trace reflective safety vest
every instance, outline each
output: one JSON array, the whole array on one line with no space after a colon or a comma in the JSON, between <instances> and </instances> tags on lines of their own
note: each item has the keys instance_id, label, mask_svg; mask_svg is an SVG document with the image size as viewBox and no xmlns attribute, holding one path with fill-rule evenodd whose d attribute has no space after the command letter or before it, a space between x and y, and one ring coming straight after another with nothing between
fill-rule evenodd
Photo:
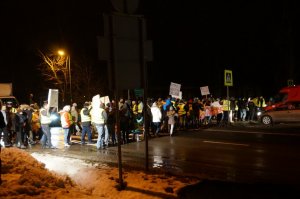
<instances>
[{"instance_id":1,"label":"reflective safety vest","mask_svg":"<svg viewBox=\"0 0 300 199\"><path fill-rule=\"evenodd\" d=\"M9 108L6 109L9 110L10 113L17 113L17 109L13 107Z\"/></svg>"},{"instance_id":2,"label":"reflective safety vest","mask_svg":"<svg viewBox=\"0 0 300 199\"><path fill-rule=\"evenodd\" d=\"M223 111L229 111L229 106L230 108L229 104L229 100L224 99L223 101L222 99L223 105L222 103Z\"/></svg>"},{"instance_id":3,"label":"reflective safety vest","mask_svg":"<svg viewBox=\"0 0 300 199\"><path fill-rule=\"evenodd\" d=\"M258 107L266 107L265 99L264 98L260 98L259 100L258 98Z\"/></svg>"},{"instance_id":4,"label":"reflective safety vest","mask_svg":"<svg viewBox=\"0 0 300 199\"><path fill-rule=\"evenodd\" d=\"M13 113L17 113L17 109L13 107L11 109L12 114Z\"/></svg>"},{"instance_id":5,"label":"reflective safety vest","mask_svg":"<svg viewBox=\"0 0 300 199\"><path fill-rule=\"evenodd\" d=\"M138 113L138 109L137 104L134 104L132 108L132 111L134 115L137 115Z\"/></svg>"},{"instance_id":6,"label":"reflective safety vest","mask_svg":"<svg viewBox=\"0 0 300 199\"><path fill-rule=\"evenodd\" d=\"M239 107L238 109L238 104L236 100L235 112L236 111L238 111Z\"/></svg>"},{"instance_id":7,"label":"reflective safety vest","mask_svg":"<svg viewBox=\"0 0 300 199\"><path fill-rule=\"evenodd\" d=\"M259 99L257 98L252 99L253 102L256 107L258 107L259 103Z\"/></svg>"},{"instance_id":8,"label":"reflective safety vest","mask_svg":"<svg viewBox=\"0 0 300 199\"><path fill-rule=\"evenodd\" d=\"M92 108L91 113L90 111L92 122L96 124L103 124L105 123L107 118L106 118L103 116L105 111L104 109L100 108Z\"/></svg>"},{"instance_id":9,"label":"reflective safety vest","mask_svg":"<svg viewBox=\"0 0 300 199\"><path fill-rule=\"evenodd\" d=\"M138 106L138 113L142 113L143 111L143 103L139 103Z\"/></svg>"},{"instance_id":10,"label":"reflective safety vest","mask_svg":"<svg viewBox=\"0 0 300 199\"><path fill-rule=\"evenodd\" d=\"M186 112L184 108L185 104L183 103L179 103L178 106L179 110L178 111L178 116L181 116L186 114Z\"/></svg>"},{"instance_id":11,"label":"reflective safety vest","mask_svg":"<svg viewBox=\"0 0 300 199\"><path fill-rule=\"evenodd\" d=\"M72 124L73 123L72 116L69 112L63 112L61 116L61 124L63 128L69 128Z\"/></svg>"},{"instance_id":12,"label":"reflective safety vest","mask_svg":"<svg viewBox=\"0 0 300 199\"><path fill-rule=\"evenodd\" d=\"M50 114L47 113L46 116L41 113L48 110L44 109L46 108L42 108L40 111L40 120L41 124L50 124L51 122Z\"/></svg>"},{"instance_id":13,"label":"reflective safety vest","mask_svg":"<svg viewBox=\"0 0 300 199\"><path fill-rule=\"evenodd\" d=\"M91 120L91 116L90 115L86 115L82 112L85 110L88 110L86 108L82 108L81 112L80 110L81 122L90 122Z\"/></svg>"}]
</instances>

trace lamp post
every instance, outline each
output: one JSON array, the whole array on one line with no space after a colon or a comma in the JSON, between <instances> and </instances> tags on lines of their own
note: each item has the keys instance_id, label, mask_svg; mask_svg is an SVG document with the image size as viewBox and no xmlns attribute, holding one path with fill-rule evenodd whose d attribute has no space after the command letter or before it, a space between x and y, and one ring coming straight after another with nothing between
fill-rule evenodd
<instances>
[{"instance_id":1,"label":"lamp post","mask_svg":"<svg viewBox=\"0 0 300 199\"><path fill-rule=\"evenodd\" d=\"M71 105L73 101L72 96L72 85L71 70L71 61L70 54L67 58L67 60L66 60L68 63L69 79L69 83L70 83L69 87L70 91L70 99Z\"/></svg>"},{"instance_id":2,"label":"lamp post","mask_svg":"<svg viewBox=\"0 0 300 199\"><path fill-rule=\"evenodd\" d=\"M72 85L71 70L71 60L70 55L67 55L65 61L66 67L68 71L69 85L70 103L71 101L71 104L73 100L72 99ZM59 50L58 53L61 56L65 56L65 52L63 50Z\"/></svg>"}]
</instances>

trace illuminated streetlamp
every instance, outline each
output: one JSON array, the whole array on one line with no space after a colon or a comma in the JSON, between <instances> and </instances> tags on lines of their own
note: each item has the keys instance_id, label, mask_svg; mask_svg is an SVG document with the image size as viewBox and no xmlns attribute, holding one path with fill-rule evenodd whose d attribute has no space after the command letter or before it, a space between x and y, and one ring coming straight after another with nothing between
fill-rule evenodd
<instances>
[{"instance_id":1,"label":"illuminated streetlamp","mask_svg":"<svg viewBox=\"0 0 300 199\"><path fill-rule=\"evenodd\" d=\"M69 84L70 100L72 104L73 99L72 101L72 84L71 71L71 67L70 63L71 63L70 55L67 55L66 57L65 64L66 62L66 67L68 68ZM61 56L65 56L65 52L62 50L58 50L57 54L58 53Z\"/></svg>"},{"instance_id":2,"label":"illuminated streetlamp","mask_svg":"<svg viewBox=\"0 0 300 199\"><path fill-rule=\"evenodd\" d=\"M58 53L60 56L64 56L65 54L66 53L62 50L58 50Z\"/></svg>"}]
</instances>

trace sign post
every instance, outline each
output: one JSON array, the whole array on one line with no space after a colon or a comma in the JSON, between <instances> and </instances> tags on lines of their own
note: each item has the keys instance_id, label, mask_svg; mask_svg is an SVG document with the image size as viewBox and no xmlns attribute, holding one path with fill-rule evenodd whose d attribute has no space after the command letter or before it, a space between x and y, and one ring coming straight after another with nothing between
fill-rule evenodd
<instances>
[{"instance_id":1,"label":"sign post","mask_svg":"<svg viewBox=\"0 0 300 199\"><path fill-rule=\"evenodd\" d=\"M134 89L134 93L136 98L141 97L143 97L144 93L144 89Z\"/></svg>"},{"instance_id":2,"label":"sign post","mask_svg":"<svg viewBox=\"0 0 300 199\"><path fill-rule=\"evenodd\" d=\"M233 81L232 70L224 70L224 84L227 88L227 96L228 108L229 110L229 86L233 86ZM228 123L230 119L228 115Z\"/></svg>"}]
</instances>

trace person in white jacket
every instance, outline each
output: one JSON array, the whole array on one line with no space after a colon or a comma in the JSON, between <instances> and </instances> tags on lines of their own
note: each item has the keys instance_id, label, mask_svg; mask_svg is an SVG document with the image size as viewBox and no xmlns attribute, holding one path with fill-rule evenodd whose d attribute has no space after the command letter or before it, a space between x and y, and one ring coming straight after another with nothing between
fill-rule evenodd
<instances>
[{"instance_id":1,"label":"person in white jacket","mask_svg":"<svg viewBox=\"0 0 300 199\"><path fill-rule=\"evenodd\" d=\"M154 128L154 132L156 136L158 136L160 129L160 127L162 116L161 110L159 109L156 103L157 102L154 102L151 107L152 121Z\"/></svg>"},{"instance_id":2,"label":"person in white jacket","mask_svg":"<svg viewBox=\"0 0 300 199\"><path fill-rule=\"evenodd\" d=\"M97 105L93 107L92 108L90 112L91 116L91 120L92 124L96 127L98 135L97 143L96 145L97 149L103 149L105 148L104 143L104 133L105 133L104 129L107 119L107 114L104 108L104 106L105 105L101 104L99 106Z\"/></svg>"}]
</instances>

